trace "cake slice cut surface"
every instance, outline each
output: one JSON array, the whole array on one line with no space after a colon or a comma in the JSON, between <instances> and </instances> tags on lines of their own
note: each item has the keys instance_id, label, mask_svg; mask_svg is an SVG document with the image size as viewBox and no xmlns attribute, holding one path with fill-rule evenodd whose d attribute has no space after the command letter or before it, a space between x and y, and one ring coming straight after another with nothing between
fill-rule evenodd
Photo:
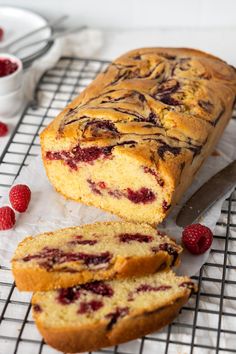
<instances>
[{"instance_id":1,"label":"cake slice cut surface","mask_svg":"<svg viewBox=\"0 0 236 354\"><path fill-rule=\"evenodd\" d=\"M187 277L176 277L173 272L169 271L138 278L106 281L97 281L73 287L46 292L36 292L32 297L33 315L37 326L47 343L55 348L64 352L85 352L95 350L99 348L117 344L143 336L168 324L176 317L182 307L187 301L195 287L192 281Z\"/></svg>"},{"instance_id":2,"label":"cake slice cut surface","mask_svg":"<svg viewBox=\"0 0 236 354\"><path fill-rule=\"evenodd\" d=\"M58 288L72 286L76 284L85 283L89 281L116 278L124 278L132 276L141 276L178 265L179 258L182 248L167 236L159 232L149 225L124 222L104 222L58 230L56 231L38 235L34 237L28 237L19 244L12 259L12 269L18 289L28 291L48 290Z\"/></svg>"}]
</instances>

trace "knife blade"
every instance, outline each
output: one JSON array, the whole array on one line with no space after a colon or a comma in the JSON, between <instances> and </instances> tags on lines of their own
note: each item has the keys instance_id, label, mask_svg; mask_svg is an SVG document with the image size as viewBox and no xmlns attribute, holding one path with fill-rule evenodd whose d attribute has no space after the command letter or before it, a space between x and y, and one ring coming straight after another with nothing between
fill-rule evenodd
<instances>
[{"instance_id":1,"label":"knife blade","mask_svg":"<svg viewBox=\"0 0 236 354\"><path fill-rule=\"evenodd\" d=\"M178 214L176 220L177 225L183 227L192 223L208 210L212 205L229 191L236 185L236 160L235 160L208 180L207 182L196 191L184 205Z\"/></svg>"}]
</instances>

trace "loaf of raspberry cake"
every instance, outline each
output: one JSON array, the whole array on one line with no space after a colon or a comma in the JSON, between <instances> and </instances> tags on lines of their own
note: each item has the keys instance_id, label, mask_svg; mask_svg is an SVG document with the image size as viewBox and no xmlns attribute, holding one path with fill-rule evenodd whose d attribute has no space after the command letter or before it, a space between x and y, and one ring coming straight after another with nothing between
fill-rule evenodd
<instances>
[{"instance_id":1,"label":"loaf of raspberry cake","mask_svg":"<svg viewBox=\"0 0 236 354\"><path fill-rule=\"evenodd\" d=\"M182 307L187 301L191 293L195 288L193 282L187 277L177 277L171 271L162 272L139 278L132 278L123 280L97 281L78 286L46 292L38 292L34 294L32 299L34 319L39 330L47 343L59 350L71 353L92 351L102 347L114 345L134 339L157 330L171 322L177 315Z\"/></svg>"},{"instance_id":2,"label":"loaf of raspberry cake","mask_svg":"<svg viewBox=\"0 0 236 354\"><path fill-rule=\"evenodd\" d=\"M119 278L124 278L132 276L140 276L145 275L177 265L182 248L167 236L159 232L150 226L145 224L137 224L128 222L124 223L118 222L107 222L88 225L78 227L73 227L43 234L33 237L29 237L22 241L18 246L12 260L12 269L18 290L31 291L48 290L58 288L71 286L96 280Z\"/></svg>"},{"instance_id":3,"label":"loaf of raspberry cake","mask_svg":"<svg viewBox=\"0 0 236 354\"><path fill-rule=\"evenodd\" d=\"M41 134L42 157L48 177L56 190L68 198L104 209L129 220L154 224L161 222L180 198L191 183L195 174L203 162L213 149L231 116L236 92L236 70L218 58L203 52L191 49L173 48L145 48L131 51L117 59L101 74L71 103L63 111Z\"/></svg>"}]
</instances>

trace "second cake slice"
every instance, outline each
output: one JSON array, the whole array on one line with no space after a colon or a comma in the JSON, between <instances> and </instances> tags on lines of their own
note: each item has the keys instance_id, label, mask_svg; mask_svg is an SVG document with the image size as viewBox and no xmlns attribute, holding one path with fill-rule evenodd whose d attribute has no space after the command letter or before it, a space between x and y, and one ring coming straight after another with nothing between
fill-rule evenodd
<instances>
[{"instance_id":1,"label":"second cake slice","mask_svg":"<svg viewBox=\"0 0 236 354\"><path fill-rule=\"evenodd\" d=\"M35 237L28 237L20 243L14 255L12 262L12 268L18 290L31 291L44 291L57 288L67 287L92 281L116 278L124 278L132 276L142 276L177 265L182 248L167 236L162 234L150 226L145 224L138 224L126 222L106 222L69 228L47 233L41 234Z\"/></svg>"},{"instance_id":2,"label":"second cake slice","mask_svg":"<svg viewBox=\"0 0 236 354\"><path fill-rule=\"evenodd\" d=\"M39 330L48 344L57 349L67 353L73 353L93 351L99 348L114 345L143 336L159 329L173 321L196 287L188 277L178 277L171 271L161 272L147 276L122 280L99 281L73 287L46 292L35 292L32 299L34 319Z\"/></svg>"}]
</instances>

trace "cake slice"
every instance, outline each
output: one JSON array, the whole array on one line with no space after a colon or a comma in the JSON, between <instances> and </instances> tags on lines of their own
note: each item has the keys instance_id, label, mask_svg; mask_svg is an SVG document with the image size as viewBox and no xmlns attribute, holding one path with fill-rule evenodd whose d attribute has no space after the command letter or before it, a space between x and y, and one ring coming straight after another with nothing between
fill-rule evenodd
<instances>
[{"instance_id":1,"label":"cake slice","mask_svg":"<svg viewBox=\"0 0 236 354\"><path fill-rule=\"evenodd\" d=\"M92 351L102 347L114 345L140 337L157 330L171 322L178 314L181 308L187 301L195 287L192 281L187 277L176 277L172 271L167 271L143 277L120 280L102 281L97 281L73 287L46 292L36 292L32 299L34 319L39 330L47 343L58 350L71 353Z\"/></svg>"},{"instance_id":2,"label":"cake slice","mask_svg":"<svg viewBox=\"0 0 236 354\"><path fill-rule=\"evenodd\" d=\"M179 258L182 248L167 236L159 232L150 226L145 224L138 224L126 222L104 222L58 230L58 231L41 234L35 237L28 237L19 244L12 259L12 269L18 289L26 291L43 291L57 288L66 287L97 280L116 278L124 278L132 276L140 276L155 272L161 269L167 269L178 264Z\"/></svg>"}]
</instances>

